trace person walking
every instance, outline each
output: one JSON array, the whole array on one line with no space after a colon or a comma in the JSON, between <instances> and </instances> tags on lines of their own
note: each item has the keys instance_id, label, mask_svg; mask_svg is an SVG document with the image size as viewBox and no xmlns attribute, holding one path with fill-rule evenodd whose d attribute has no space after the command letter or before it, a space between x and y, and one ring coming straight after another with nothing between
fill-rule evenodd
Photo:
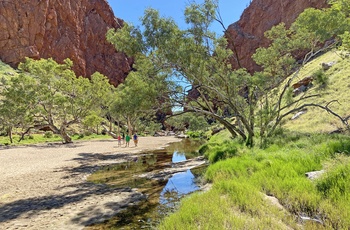
<instances>
[{"instance_id":1,"label":"person walking","mask_svg":"<svg viewBox=\"0 0 350 230\"><path fill-rule=\"evenodd\" d=\"M125 135L123 131L122 133L122 144L124 144L125 139Z\"/></svg>"},{"instance_id":2,"label":"person walking","mask_svg":"<svg viewBox=\"0 0 350 230\"><path fill-rule=\"evenodd\" d=\"M129 147L129 143L131 138L130 137L128 133L125 138L126 143L125 147Z\"/></svg>"},{"instance_id":3,"label":"person walking","mask_svg":"<svg viewBox=\"0 0 350 230\"><path fill-rule=\"evenodd\" d=\"M118 147L122 146L121 145L121 136L119 134L117 138L118 142Z\"/></svg>"},{"instance_id":4,"label":"person walking","mask_svg":"<svg viewBox=\"0 0 350 230\"><path fill-rule=\"evenodd\" d=\"M133 140L135 145L135 147L137 147L138 141L138 137L136 132L133 136Z\"/></svg>"}]
</instances>

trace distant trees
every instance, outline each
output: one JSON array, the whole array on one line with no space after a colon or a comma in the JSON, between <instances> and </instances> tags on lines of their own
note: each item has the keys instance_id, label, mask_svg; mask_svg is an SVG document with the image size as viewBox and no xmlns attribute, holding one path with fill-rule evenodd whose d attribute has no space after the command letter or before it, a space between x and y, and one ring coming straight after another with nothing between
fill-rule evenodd
<instances>
[{"instance_id":1,"label":"distant trees","mask_svg":"<svg viewBox=\"0 0 350 230\"><path fill-rule=\"evenodd\" d=\"M82 124L88 128L95 127L104 122L108 116L112 125L115 120L120 128L121 123L126 124L130 133L135 132L140 119L152 119L155 115L161 101L165 101L163 92L167 89L166 84L165 74L153 74L154 66L149 67L148 60L138 61L134 67L140 69L136 72L131 72L126 80L116 88L109 84L108 79L100 73L94 73L90 78L77 77L71 68L73 64L71 60L67 59L60 65L52 59L45 59L35 60L28 58L18 66L19 76L13 76L8 80L2 80L0 95L0 120L12 143L12 132L14 128L22 130L22 137L32 129L40 129L47 128L60 135L65 143L70 143L72 140L67 130L74 124Z\"/></svg>"},{"instance_id":2,"label":"distant trees","mask_svg":"<svg viewBox=\"0 0 350 230\"><path fill-rule=\"evenodd\" d=\"M87 78L77 77L71 69L73 63L67 58L63 64L58 64L52 59L45 59L35 60L27 58L25 62L19 65L20 75L12 77L1 93L1 102L0 116L8 128L11 139L11 131L13 127L20 127L28 131L33 128L39 128L48 127L55 133L61 135L65 143L73 142L67 132L67 128L71 125L79 123L94 111L100 111L111 88L106 77L98 73L93 74L90 79Z\"/></svg>"},{"instance_id":3,"label":"distant trees","mask_svg":"<svg viewBox=\"0 0 350 230\"><path fill-rule=\"evenodd\" d=\"M176 117L176 112L171 118L167 119L167 124L173 127L177 130L187 130L185 129L192 131L206 131L206 130L209 126L208 121L202 116L197 116L196 114L192 113L187 113L177 116Z\"/></svg>"}]
</instances>

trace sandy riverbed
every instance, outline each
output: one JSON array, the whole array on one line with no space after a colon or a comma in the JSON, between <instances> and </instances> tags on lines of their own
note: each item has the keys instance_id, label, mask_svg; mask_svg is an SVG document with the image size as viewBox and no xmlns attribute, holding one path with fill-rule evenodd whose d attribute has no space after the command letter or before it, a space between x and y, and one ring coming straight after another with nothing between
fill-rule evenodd
<instances>
[{"instance_id":1,"label":"sandy riverbed","mask_svg":"<svg viewBox=\"0 0 350 230\"><path fill-rule=\"evenodd\" d=\"M140 137L138 146L134 147L132 142L129 147L117 147L117 140L85 141L66 145L58 144L49 144L26 147L0 148L0 229L75 229L82 229L87 225L107 219L114 215L128 205L142 198L143 194L131 189L112 189L102 185L95 185L87 182L85 178L102 165L120 162L130 159L137 153L161 148L172 142L181 141L174 137Z\"/></svg>"}]
</instances>

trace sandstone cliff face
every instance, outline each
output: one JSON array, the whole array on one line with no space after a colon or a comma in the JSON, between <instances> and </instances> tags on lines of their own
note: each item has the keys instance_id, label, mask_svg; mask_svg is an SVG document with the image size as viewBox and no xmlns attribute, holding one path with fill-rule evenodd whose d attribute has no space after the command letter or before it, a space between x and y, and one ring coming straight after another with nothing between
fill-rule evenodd
<instances>
[{"instance_id":1,"label":"sandstone cliff face","mask_svg":"<svg viewBox=\"0 0 350 230\"><path fill-rule=\"evenodd\" d=\"M283 22L288 27L294 22L298 15L306 9L311 7L316 8L323 8L327 7L327 0L253 0L248 8L243 13L239 21L229 26L226 35L229 41L229 46L233 51L237 53L238 59L242 67L245 67L248 71L253 72L260 69L251 58L255 51L258 47L268 47L269 41L264 36L264 32L272 28L273 26ZM233 61L234 68L238 68L239 66L237 61Z\"/></svg>"},{"instance_id":2,"label":"sandstone cliff face","mask_svg":"<svg viewBox=\"0 0 350 230\"><path fill-rule=\"evenodd\" d=\"M59 63L66 58L70 58L75 63L73 68L77 75L87 77L98 71L107 76L112 84L116 85L124 80L125 77L130 70L131 62L124 54L116 52L113 46L106 41L105 36L108 29L113 28L120 28L123 22L115 18L112 10L105 0L2 0L0 3L0 59L4 62L16 67L25 57L38 58L47 58L51 57Z\"/></svg>"}]
</instances>

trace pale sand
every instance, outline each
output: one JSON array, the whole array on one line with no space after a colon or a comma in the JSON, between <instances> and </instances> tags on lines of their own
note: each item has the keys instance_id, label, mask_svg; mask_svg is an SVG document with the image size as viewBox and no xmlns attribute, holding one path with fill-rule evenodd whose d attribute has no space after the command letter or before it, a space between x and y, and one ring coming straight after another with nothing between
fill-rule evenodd
<instances>
[{"instance_id":1,"label":"pale sand","mask_svg":"<svg viewBox=\"0 0 350 230\"><path fill-rule=\"evenodd\" d=\"M132 156L138 153L161 148L172 142L181 141L174 137L140 137L138 146L134 147L133 141L130 142L130 147L117 147L117 141L113 139L100 141L76 142L68 145L56 144L49 144L26 147L0 148L0 229L81 229L85 226L109 218L131 203L143 198L143 194L131 189L112 189L102 185L87 183L86 178L101 165L116 163L132 159Z\"/></svg>"}]
</instances>

